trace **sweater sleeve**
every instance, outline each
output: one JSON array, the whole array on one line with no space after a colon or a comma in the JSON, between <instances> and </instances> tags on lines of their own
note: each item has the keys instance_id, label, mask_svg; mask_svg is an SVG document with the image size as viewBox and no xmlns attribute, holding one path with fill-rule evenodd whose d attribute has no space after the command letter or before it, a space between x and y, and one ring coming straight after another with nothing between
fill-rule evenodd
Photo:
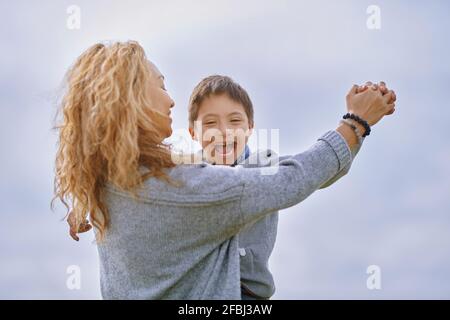
<instances>
[{"instance_id":1,"label":"sweater sleeve","mask_svg":"<svg viewBox=\"0 0 450 320\"><path fill-rule=\"evenodd\" d=\"M351 152L352 159L351 160L344 168L333 177L325 183L321 185L319 189L323 189L328 187L335 183L337 181L348 173L354 160L360 149L365 139L363 136L361 144L356 145L352 148L350 148Z\"/></svg>"},{"instance_id":2,"label":"sweater sleeve","mask_svg":"<svg viewBox=\"0 0 450 320\"><path fill-rule=\"evenodd\" d=\"M347 143L343 137L335 130L330 130L324 134L307 150L288 158L281 160L274 171L273 168L256 168L248 169L240 168L239 172L244 180L244 185L242 193L240 207L243 224L251 223L274 211L290 207L302 201L351 163L352 155ZM266 171L272 169L272 172Z\"/></svg>"},{"instance_id":3,"label":"sweater sleeve","mask_svg":"<svg viewBox=\"0 0 450 320\"><path fill-rule=\"evenodd\" d=\"M332 185L347 174L349 171L352 165L354 160L360 149L365 139L365 137L363 137L361 143L354 146L354 147L350 148L351 154L351 161L341 170L334 176L319 187L319 189L323 189L328 187ZM279 156L277 160L280 161L287 159L292 157L292 155L286 155L284 156ZM277 163L277 161L274 162Z\"/></svg>"}]
</instances>

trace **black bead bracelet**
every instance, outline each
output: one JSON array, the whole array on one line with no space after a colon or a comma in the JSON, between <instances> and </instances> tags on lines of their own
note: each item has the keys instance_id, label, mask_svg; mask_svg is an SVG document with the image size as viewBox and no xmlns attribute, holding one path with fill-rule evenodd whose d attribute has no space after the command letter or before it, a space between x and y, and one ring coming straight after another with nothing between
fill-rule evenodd
<instances>
[{"instance_id":1,"label":"black bead bracelet","mask_svg":"<svg viewBox=\"0 0 450 320\"><path fill-rule=\"evenodd\" d=\"M354 114L348 113L343 116L343 119L352 119L356 121L362 125L365 129L365 131L363 135L361 136L364 137L370 135L371 129L369 124L365 120Z\"/></svg>"}]
</instances>

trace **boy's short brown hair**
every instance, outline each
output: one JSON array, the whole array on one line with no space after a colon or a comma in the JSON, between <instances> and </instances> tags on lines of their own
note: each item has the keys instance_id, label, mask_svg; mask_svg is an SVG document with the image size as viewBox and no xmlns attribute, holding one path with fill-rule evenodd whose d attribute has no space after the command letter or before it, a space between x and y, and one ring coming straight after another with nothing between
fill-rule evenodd
<instances>
[{"instance_id":1,"label":"boy's short brown hair","mask_svg":"<svg viewBox=\"0 0 450 320\"><path fill-rule=\"evenodd\" d=\"M247 92L241 86L228 76L212 75L201 80L194 89L189 100L189 125L192 129L194 126L194 121L197 119L200 106L205 99L212 95L226 94L229 98L238 103L242 104L248 118L250 126L253 126L254 122L254 114L252 102Z\"/></svg>"}]
</instances>

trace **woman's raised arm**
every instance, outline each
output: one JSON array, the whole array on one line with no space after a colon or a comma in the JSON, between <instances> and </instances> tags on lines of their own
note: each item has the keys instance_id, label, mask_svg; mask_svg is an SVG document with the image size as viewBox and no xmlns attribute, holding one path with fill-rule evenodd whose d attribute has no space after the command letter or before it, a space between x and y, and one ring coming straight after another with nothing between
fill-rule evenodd
<instances>
[{"instance_id":1,"label":"woman's raised arm","mask_svg":"<svg viewBox=\"0 0 450 320\"><path fill-rule=\"evenodd\" d=\"M346 125L342 124L335 130L331 130L322 135L315 144L306 151L279 162L279 166L273 174L262 174L261 170L267 170L267 168L254 168L250 169L240 168L236 174L243 176L244 186L241 201L241 212L244 224L250 223L271 212L289 207L301 202L350 164L352 159L351 148L357 147L359 142L354 130ZM381 120L386 114L391 114L395 105L392 101L393 93L390 92L384 95L377 89L370 89L357 94L357 86L353 86L347 97L347 111L366 121L368 125L372 126ZM359 126L360 132L365 132L365 127L355 122Z\"/></svg>"}]
</instances>

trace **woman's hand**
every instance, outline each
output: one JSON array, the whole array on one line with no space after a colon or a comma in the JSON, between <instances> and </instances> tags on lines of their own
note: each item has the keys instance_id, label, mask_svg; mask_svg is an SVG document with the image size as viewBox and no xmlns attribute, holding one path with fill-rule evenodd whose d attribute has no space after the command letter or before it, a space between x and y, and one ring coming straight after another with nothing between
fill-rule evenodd
<instances>
[{"instance_id":1,"label":"woman's hand","mask_svg":"<svg viewBox=\"0 0 450 320\"><path fill-rule=\"evenodd\" d=\"M386 115L389 115L395 112L395 106L396 96L394 91L388 89L385 83L373 84L369 81L363 86L354 85L346 97L347 103L347 109L349 113L352 113L358 116L364 120L371 126L375 124ZM354 148L359 143L356 134L349 126L340 123L340 126L336 129L345 139L350 148ZM355 122L354 124L356 125L361 133L365 132L365 128L359 123Z\"/></svg>"},{"instance_id":2,"label":"woman's hand","mask_svg":"<svg viewBox=\"0 0 450 320\"><path fill-rule=\"evenodd\" d=\"M72 210L68 215L67 222L69 225L69 233L72 238L76 241L79 241L78 233L83 233L88 231L92 229L92 225L89 224L88 220L85 220L85 222L81 223L79 227L77 229L75 216Z\"/></svg>"},{"instance_id":3,"label":"woman's hand","mask_svg":"<svg viewBox=\"0 0 450 320\"><path fill-rule=\"evenodd\" d=\"M375 124L384 116L393 114L395 110L396 95L394 91L387 88L386 84L382 81L378 84L374 84L368 80L364 86L354 86L347 96L347 106L348 112L356 114L368 122L371 126Z\"/></svg>"}]
</instances>

